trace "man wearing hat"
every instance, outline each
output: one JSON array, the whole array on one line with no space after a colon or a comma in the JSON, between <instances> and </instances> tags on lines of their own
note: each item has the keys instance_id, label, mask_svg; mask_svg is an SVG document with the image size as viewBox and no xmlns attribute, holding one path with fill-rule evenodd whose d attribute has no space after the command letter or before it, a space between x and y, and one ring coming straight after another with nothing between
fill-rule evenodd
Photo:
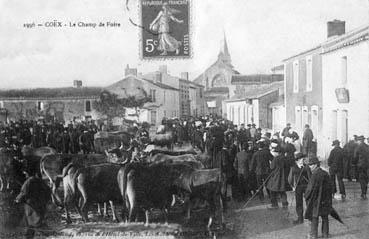
<instances>
[{"instance_id":1,"label":"man wearing hat","mask_svg":"<svg viewBox=\"0 0 369 239\"><path fill-rule=\"evenodd\" d=\"M305 155L299 152L294 155L296 161L295 161L293 166L291 167L289 177L288 175L288 180L291 187L295 189L296 211L298 219L293 222L295 224L300 224L304 222L303 211L303 197L305 193L311 174L310 169L307 163Z\"/></svg>"},{"instance_id":2,"label":"man wearing hat","mask_svg":"<svg viewBox=\"0 0 369 239\"><path fill-rule=\"evenodd\" d=\"M271 171L271 175L269 179L266 184L266 188L269 189L271 198L271 205L268 209L274 209L278 208L278 196L280 197L282 204L283 208L287 208L288 206L287 196L286 192L292 190L291 186L287 182L288 173L287 169L290 170L290 165L282 152L282 148L277 141L272 141L271 146L271 153L273 156L270 166Z\"/></svg>"},{"instance_id":3,"label":"man wearing hat","mask_svg":"<svg viewBox=\"0 0 369 239\"><path fill-rule=\"evenodd\" d=\"M350 181L352 181L352 177L353 178L357 179L356 174L356 164L354 161L354 153L356 146L356 140L357 136L355 135L344 145L343 149L345 153L344 168L344 178L346 178Z\"/></svg>"},{"instance_id":4,"label":"man wearing hat","mask_svg":"<svg viewBox=\"0 0 369 239\"><path fill-rule=\"evenodd\" d=\"M309 155L313 150L313 140L314 138L313 133L308 124L307 125L306 123L304 132L303 134L302 143L303 149L302 147L303 152L305 155Z\"/></svg>"},{"instance_id":5,"label":"man wearing hat","mask_svg":"<svg viewBox=\"0 0 369 239\"><path fill-rule=\"evenodd\" d=\"M333 190L333 194L337 192L336 187L336 177L339 185L339 191L343 201L346 197L345 188L343 181L343 173L344 175L343 168L343 164L345 156L345 154L343 150L340 146L340 141L335 139L332 143L333 148L330 153L328 160L329 172L332 182Z\"/></svg>"},{"instance_id":6,"label":"man wearing hat","mask_svg":"<svg viewBox=\"0 0 369 239\"><path fill-rule=\"evenodd\" d=\"M305 219L311 220L310 238L318 238L318 230L319 216L322 220L322 230L323 238L328 238L329 234L329 224L328 217L331 212L332 208L332 191L331 180L328 173L320 168L320 162L316 156L311 156L313 157L309 158L308 164L312 173L305 194L306 204Z\"/></svg>"},{"instance_id":7,"label":"man wearing hat","mask_svg":"<svg viewBox=\"0 0 369 239\"><path fill-rule=\"evenodd\" d=\"M368 179L367 170L369 165L368 160L369 152L369 148L367 144L365 144L364 139L366 139L362 135L357 137L357 146L354 152L354 158L357 163L357 168L359 180L359 182L361 186L361 198L365 200L368 197L366 196L367 190Z\"/></svg>"},{"instance_id":8,"label":"man wearing hat","mask_svg":"<svg viewBox=\"0 0 369 239\"><path fill-rule=\"evenodd\" d=\"M251 165L250 169L254 172L255 172L257 184L258 188L260 189L258 195L259 193L259 198L262 202L264 200L264 196L263 189L262 185L267 182L264 181L268 178L270 171L270 163L273 159L273 157L264 141L259 141L258 144L258 151L255 152L252 158ZM267 192L269 195L269 191L267 188Z\"/></svg>"}]
</instances>

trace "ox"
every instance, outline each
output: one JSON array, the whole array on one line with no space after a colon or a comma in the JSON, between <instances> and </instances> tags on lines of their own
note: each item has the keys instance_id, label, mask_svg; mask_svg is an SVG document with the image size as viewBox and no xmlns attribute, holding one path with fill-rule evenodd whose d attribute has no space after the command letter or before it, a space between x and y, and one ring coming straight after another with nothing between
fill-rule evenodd
<instances>
[{"instance_id":1,"label":"ox","mask_svg":"<svg viewBox=\"0 0 369 239\"><path fill-rule=\"evenodd\" d=\"M113 221L119 221L117 219L113 202L119 202L123 200L120 194L117 178L118 172L122 166L118 164L113 164L109 163L84 167L79 166L71 163L63 169L63 183L65 192L64 195L64 205L67 217L67 223L71 222L70 216L68 210L71 203L76 207L84 222L88 222L88 212L89 206L93 203L101 203L109 201L111 205L113 214Z\"/></svg>"},{"instance_id":2,"label":"ox","mask_svg":"<svg viewBox=\"0 0 369 239\"><path fill-rule=\"evenodd\" d=\"M168 223L168 211L172 201L172 196L175 192L174 182L179 176L183 170L187 168L190 169L188 165L178 164L174 165L161 163L149 164L135 163L131 163L119 170L117 178L125 208L124 213L128 211L128 221L130 222L137 218L137 213L140 208L145 212L146 219L145 226L148 226L149 220L149 210L153 208L157 208L163 211L165 219L165 223Z\"/></svg>"},{"instance_id":3,"label":"ox","mask_svg":"<svg viewBox=\"0 0 369 239\"><path fill-rule=\"evenodd\" d=\"M151 137L151 143L155 145L163 147L165 146L169 149L167 150L172 150L173 148L174 138L172 130L167 132L162 134L156 134Z\"/></svg>"},{"instance_id":4,"label":"ox","mask_svg":"<svg viewBox=\"0 0 369 239\"><path fill-rule=\"evenodd\" d=\"M207 226L210 230L213 220L216 215L217 207L217 203L219 203L220 219L222 225L224 226L223 204L222 195L222 190L224 187L224 182L222 174L220 169L198 169L194 170L190 170L184 171L181 175L175 182L176 186L181 190L184 190L186 196L185 201L185 209L187 209L187 220L190 220L191 204L192 199L201 199L207 201L209 204L211 213L209 219Z\"/></svg>"},{"instance_id":5,"label":"ox","mask_svg":"<svg viewBox=\"0 0 369 239\"><path fill-rule=\"evenodd\" d=\"M56 155L47 155L41 160L40 165L41 173L48 178L52 190L52 201L58 206L63 206L60 198L57 192L57 190L62 179L62 172L63 168L67 166L70 162L81 166L87 166L99 164L107 162L107 156L100 154L58 154Z\"/></svg>"}]
</instances>

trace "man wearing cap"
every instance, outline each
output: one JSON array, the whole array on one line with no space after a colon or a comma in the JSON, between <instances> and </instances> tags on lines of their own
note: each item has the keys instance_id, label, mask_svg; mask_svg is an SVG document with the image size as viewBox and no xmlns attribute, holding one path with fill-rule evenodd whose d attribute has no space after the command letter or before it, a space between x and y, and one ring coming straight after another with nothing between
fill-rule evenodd
<instances>
[{"instance_id":1,"label":"man wearing cap","mask_svg":"<svg viewBox=\"0 0 369 239\"><path fill-rule=\"evenodd\" d=\"M345 188L343 181L343 173L344 175L343 168L344 170L343 165L345 155L343 150L340 146L340 141L336 140L335 139L332 143L333 148L331 152L330 153L328 160L329 172L332 182L333 190L333 194L337 192L336 187L336 177L339 185L339 191L343 201L346 197Z\"/></svg>"},{"instance_id":2,"label":"man wearing cap","mask_svg":"<svg viewBox=\"0 0 369 239\"><path fill-rule=\"evenodd\" d=\"M320 168L320 163L317 157L313 156L309 159L308 164L312 174L310 179L305 193L306 204L305 219L311 220L310 238L318 238L318 230L319 216L322 220L322 230L323 238L328 238L329 234L329 224L328 217L331 212L332 208L332 191L331 180L327 172Z\"/></svg>"},{"instance_id":3,"label":"man wearing cap","mask_svg":"<svg viewBox=\"0 0 369 239\"><path fill-rule=\"evenodd\" d=\"M365 137L361 135L357 137L357 146L354 152L354 156L355 160L357 163L357 168L358 172L359 182L361 186L361 198L365 200L367 197L366 195L367 191L368 177L367 173L369 162L368 164L369 149L368 145L364 142Z\"/></svg>"}]
</instances>

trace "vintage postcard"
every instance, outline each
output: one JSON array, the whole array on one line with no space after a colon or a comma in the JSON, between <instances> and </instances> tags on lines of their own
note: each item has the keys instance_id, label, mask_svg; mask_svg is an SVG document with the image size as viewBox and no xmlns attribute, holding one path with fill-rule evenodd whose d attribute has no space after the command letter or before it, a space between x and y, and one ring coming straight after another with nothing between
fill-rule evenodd
<instances>
[{"instance_id":1,"label":"vintage postcard","mask_svg":"<svg viewBox=\"0 0 369 239\"><path fill-rule=\"evenodd\" d=\"M337 238L369 239L369 204L367 188L369 179L369 0L125 0L0 0L0 238L33 238L60 239L64 238L203 239L264 238L268 239Z\"/></svg>"}]
</instances>

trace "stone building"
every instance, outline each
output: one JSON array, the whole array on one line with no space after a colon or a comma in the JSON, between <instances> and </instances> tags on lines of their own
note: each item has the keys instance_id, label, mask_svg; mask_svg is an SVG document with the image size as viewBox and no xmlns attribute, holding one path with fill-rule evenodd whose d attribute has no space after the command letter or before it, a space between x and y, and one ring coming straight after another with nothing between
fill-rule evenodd
<instances>
[{"instance_id":1,"label":"stone building","mask_svg":"<svg viewBox=\"0 0 369 239\"><path fill-rule=\"evenodd\" d=\"M182 72L180 77L170 75L166 65L160 65L158 71L153 72L142 75L143 78L148 79L154 81L158 81L175 88L179 90L178 101L179 103L177 107L179 113L175 116L181 118L186 118L190 116L201 116L205 114L205 98L203 94L204 86L191 81L189 81L189 76L188 72Z\"/></svg>"},{"instance_id":2,"label":"stone building","mask_svg":"<svg viewBox=\"0 0 369 239\"><path fill-rule=\"evenodd\" d=\"M73 120L95 119L100 115L93 109L93 102L97 100L102 89L98 87L81 87L77 88L69 87L64 88L41 89L17 90L6 90L0 91L0 108L2 108L2 120L4 121L8 120L15 121L22 119L34 119L43 118L46 120L54 120L64 122L72 121Z\"/></svg>"},{"instance_id":3,"label":"stone building","mask_svg":"<svg viewBox=\"0 0 369 239\"><path fill-rule=\"evenodd\" d=\"M236 125L245 124L251 124L255 123L259 127L271 130L273 127L273 112L270 106L273 103L278 101L283 94L283 81L278 81L268 84L263 84L253 85L249 87L245 88L241 95L236 95L230 99L224 101L225 107L226 109L227 119L231 121Z\"/></svg>"},{"instance_id":4,"label":"stone building","mask_svg":"<svg viewBox=\"0 0 369 239\"><path fill-rule=\"evenodd\" d=\"M205 113L207 114L211 113L223 116L225 112L224 105L222 105L223 100L230 99L234 94L235 87L231 84L232 76L240 73L234 69L231 60L231 56L229 52L225 35L224 40L223 46L219 53L216 61L211 65L201 74L193 80L196 83L204 86L204 95L206 103L205 109Z\"/></svg>"}]
</instances>

